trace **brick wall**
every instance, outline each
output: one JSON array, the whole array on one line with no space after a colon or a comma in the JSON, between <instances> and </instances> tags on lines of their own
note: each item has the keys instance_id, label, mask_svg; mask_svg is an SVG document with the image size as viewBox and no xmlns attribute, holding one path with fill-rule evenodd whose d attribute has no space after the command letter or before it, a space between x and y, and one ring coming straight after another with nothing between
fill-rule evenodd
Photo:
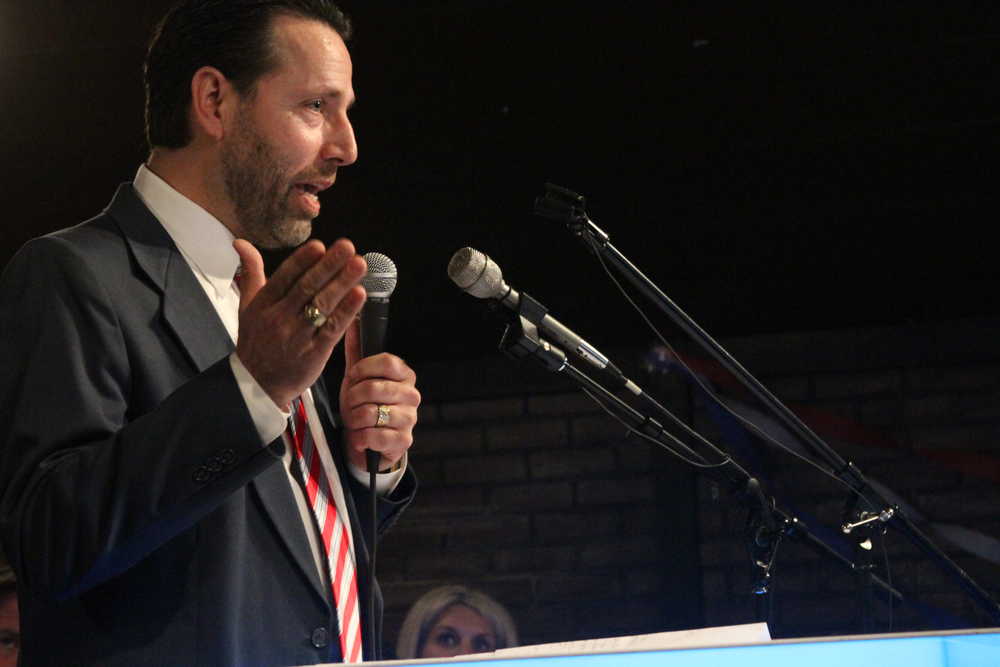
<instances>
[{"instance_id":1,"label":"brick wall","mask_svg":"<svg viewBox=\"0 0 1000 667\"><path fill-rule=\"evenodd\" d=\"M443 583L463 583L488 591L511 608L525 644L755 621L768 614L773 636L840 634L860 631L855 577L832 560L789 538L779 546L770 610L749 592L753 573L743 541L746 508L720 483L632 435L559 376L499 358L418 366L424 398L413 461L423 487L412 508L383 543L378 566L386 600L386 641L391 644L407 608L423 591ZM953 523L1000 538L1000 353L996 352L1000 322L969 322L916 327L775 335L724 341L726 349L794 409L844 458L854 461L867 477L898 493L926 521L918 526L995 597L1000 595L1000 568L943 540L935 530ZM831 529L835 539L847 495L841 485L775 448L756 448L764 490L816 529ZM953 583L894 530L875 541L876 572L908 595L964 618L958 625L994 625ZM640 370L643 351L618 350L612 355L632 378L715 442L729 446L721 424L706 411L704 398L676 373L649 375ZM908 606L892 610L892 629L930 629L931 621ZM699 366L732 401L747 399L715 375L710 363ZM889 630L889 609L879 601L873 610L876 631ZM681 354L697 361L705 355L687 346Z\"/></svg>"}]
</instances>

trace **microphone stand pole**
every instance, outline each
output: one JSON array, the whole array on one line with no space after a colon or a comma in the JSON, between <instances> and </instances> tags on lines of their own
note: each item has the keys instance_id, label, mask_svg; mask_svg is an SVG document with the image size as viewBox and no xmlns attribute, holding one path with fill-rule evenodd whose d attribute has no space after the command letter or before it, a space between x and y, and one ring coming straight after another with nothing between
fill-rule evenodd
<instances>
[{"instance_id":1,"label":"microphone stand pole","mask_svg":"<svg viewBox=\"0 0 1000 667\"><path fill-rule=\"evenodd\" d=\"M614 267L639 291L655 304L718 362L731 373L765 406L821 460L858 495L876 500L885 509L875 512L876 516L888 515L883 521L897 528L942 569L953 577L959 585L995 622L1000 623L1000 605L962 569L924 535L901 510L884 499L867 481L853 462L846 461L797 417L793 412L772 394L748 371L610 243L610 236L599 228L586 214L584 196L547 183L546 194L536 199L534 212L541 216L566 223L570 231Z\"/></svg>"},{"instance_id":2,"label":"microphone stand pole","mask_svg":"<svg viewBox=\"0 0 1000 667\"><path fill-rule=\"evenodd\" d=\"M858 570L855 563L812 534L804 523L778 508L773 498L765 498L756 479L730 457L718 465L710 465L702 455L685 448L685 453L695 459L702 469L730 488L743 490L742 496L751 508L751 520L747 533L753 563L758 569L752 592L759 595L768 594L778 547L785 535L803 542L821 554L829 556L853 573ZM638 411L573 365L562 350L539 336L538 324L546 314L544 307L527 294L521 293L518 313L513 314L500 342L500 350L514 359L530 358L548 370L566 375L610 413L632 429L649 437L668 449L683 444L678 441L670 442L664 437L667 432L657 420ZM874 574L870 574L869 581L887 596L889 604L906 601L902 593ZM666 412L665 408L654 401L649 404L659 411Z\"/></svg>"}]
</instances>

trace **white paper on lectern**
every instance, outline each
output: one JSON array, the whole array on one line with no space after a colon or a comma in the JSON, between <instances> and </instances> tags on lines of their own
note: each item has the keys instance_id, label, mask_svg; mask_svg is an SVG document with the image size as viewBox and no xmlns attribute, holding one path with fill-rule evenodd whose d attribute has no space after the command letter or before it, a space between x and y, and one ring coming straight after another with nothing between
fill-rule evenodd
<instances>
[{"instance_id":1,"label":"white paper on lectern","mask_svg":"<svg viewBox=\"0 0 1000 667\"><path fill-rule=\"evenodd\" d=\"M365 662L373 667L405 665L446 665L450 662L485 662L497 658L507 658L606 653L757 644L771 641L766 622L740 625L725 626L637 635L532 645L500 649L491 653L479 653L448 658L396 660ZM337 667L330 663L313 667Z\"/></svg>"},{"instance_id":2,"label":"white paper on lectern","mask_svg":"<svg viewBox=\"0 0 1000 667\"><path fill-rule=\"evenodd\" d=\"M494 652L493 656L506 658L593 653L606 653L626 651L656 650L698 647L741 645L761 643L770 641L769 631L766 623L757 623L617 637L613 637L533 645L500 649Z\"/></svg>"}]
</instances>

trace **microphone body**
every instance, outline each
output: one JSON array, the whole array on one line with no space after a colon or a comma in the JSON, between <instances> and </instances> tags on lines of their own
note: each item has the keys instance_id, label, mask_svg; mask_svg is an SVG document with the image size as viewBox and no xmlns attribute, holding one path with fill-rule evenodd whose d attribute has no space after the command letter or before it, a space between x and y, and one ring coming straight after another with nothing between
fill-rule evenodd
<instances>
[{"instance_id":1,"label":"microphone body","mask_svg":"<svg viewBox=\"0 0 1000 667\"><path fill-rule=\"evenodd\" d=\"M369 268L361 283L368 296L360 315L360 338L362 357L371 356L385 351L389 310L389 298L396 285L397 279L397 270L393 261L381 253L369 252L363 256Z\"/></svg>"},{"instance_id":2,"label":"microphone body","mask_svg":"<svg viewBox=\"0 0 1000 667\"><path fill-rule=\"evenodd\" d=\"M361 353L362 357L368 357L385 351L385 343L387 335L389 309L389 299L385 297L373 297L369 296L364 305L360 317L360 333Z\"/></svg>"},{"instance_id":3,"label":"microphone body","mask_svg":"<svg viewBox=\"0 0 1000 667\"><path fill-rule=\"evenodd\" d=\"M360 341L362 358L384 352L387 333L389 306L389 297L395 288L397 280L397 270L393 261L382 253L368 252L363 256L368 266L368 271L361 282L367 294L367 298L360 315ZM370 449L366 449L366 464L374 485L374 476L377 471L380 458L379 453Z\"/></svg>"},{"instance_id":4,"label":"microphone body","mask_svg":"<svg viewBox=\"0 0 1000 667\"><path fill-rule=\"evenodd\" d=\"M552 339L558 346L571 351L598 368L605 369L611 364L608 358L595 347L550 315L546 314L538 325L541 330ZM507 294L498 301L515 312L519 309L520 301L520 295L515 289L508 287Z\"/></svg>"}]
</instances>

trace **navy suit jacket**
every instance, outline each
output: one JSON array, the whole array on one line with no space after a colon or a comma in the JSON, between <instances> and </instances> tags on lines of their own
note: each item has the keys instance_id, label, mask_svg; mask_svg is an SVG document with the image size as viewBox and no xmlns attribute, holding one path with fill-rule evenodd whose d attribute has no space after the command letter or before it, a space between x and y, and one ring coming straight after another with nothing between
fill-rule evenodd
<instances>
[{"instance_id":1,"label":"navy suit jacket","mask_svg":"<svg viewBox=\"0 0 1000 667\"><path fill-rule=\"evenodd\" d=\"M200 285L174 244L128 183L124 184L104 213L82 224L29 242L9 264L0 280L0 520L6 551L18 575L24 665L288 665L340 661L337 620L328 592L321 585L281 459L284 448L281 439L263 447L228 364L233 344ZM345 488L356 549L359 597L367 599L368 547L374 539L358 519L357 507L367 507L369 491L347 474L327 393L321 381L312 390ZM390 525L412 497L417 482L411 470L391 496L379 499L379 534ZM381 596L376 590L376 619L360 604L366 656L371 660L380 644Z\"/></svg>"}]
</instances>

